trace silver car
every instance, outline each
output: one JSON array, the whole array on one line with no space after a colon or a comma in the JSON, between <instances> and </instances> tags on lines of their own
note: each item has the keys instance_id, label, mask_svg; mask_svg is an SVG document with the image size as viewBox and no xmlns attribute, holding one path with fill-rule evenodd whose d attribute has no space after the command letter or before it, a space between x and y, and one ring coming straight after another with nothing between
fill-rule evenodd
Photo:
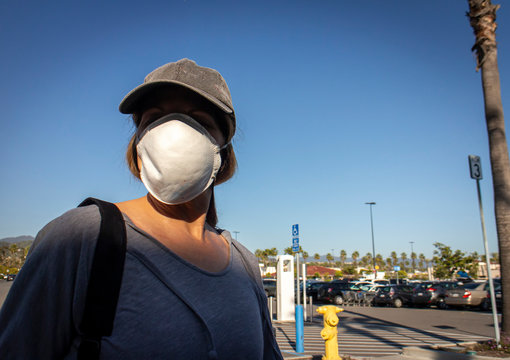
<instances>
[{"instance_id":1,"label":"silver car","mask_svg":"<svg viewBox=\"0 0 510 360\"><path fill-rule=\"evenodd\" d=\"M468 307L478 307L483 310L487 310L491 304L488 296L489 290L489 285L487 281L483 282L476 282L465 284L456 288L447 290L446 292L445 303L447 306Z\"/></svg>"}]
</instances>

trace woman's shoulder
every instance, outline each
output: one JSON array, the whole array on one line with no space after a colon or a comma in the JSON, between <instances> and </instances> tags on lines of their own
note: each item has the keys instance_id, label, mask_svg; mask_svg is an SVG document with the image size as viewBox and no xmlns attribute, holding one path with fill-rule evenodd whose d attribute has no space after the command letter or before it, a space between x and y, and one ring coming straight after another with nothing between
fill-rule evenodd
<instances>
[{"instance_id":1,"label":"woman's shoulder","mask_svg":"<svg viewBox=\"0 0 510 360\"><path fill-rule=\"evenodd\" d=\"M93 204L88 206L74 208L68 211L51 221L39 231L33 244L33 248L41 246L63 247L67 248L77 246L94 246L98 236L100 227L101 217L98 207Z\"/></svg>"},{"instance_id":2,"label":"woman's shoulder","mask_svg":"<svg viewBox=\"0 0 510 360\"><path fill-rule=\"evenodd\" d=\"M243 260L245 266L249 267L248 271L252 274L251 276L256 283L262 288L262 282L260 274L260 270L258 260L252 252L246 248L246 247L236 240L231 238L229 231L223 231L222 235L229 238L233 246L237 251Z\"/></svg>"}]
</instances>

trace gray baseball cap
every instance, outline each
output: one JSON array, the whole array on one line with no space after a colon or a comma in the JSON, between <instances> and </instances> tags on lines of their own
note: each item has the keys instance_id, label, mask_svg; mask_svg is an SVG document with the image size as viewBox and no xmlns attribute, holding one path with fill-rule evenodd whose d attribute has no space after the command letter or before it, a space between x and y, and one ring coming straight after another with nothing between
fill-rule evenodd
<instances>
[{"instance_id":1,"label":"gray baseball cap","mask_svg":"<svg viewBox=\"0 0 510 360\"><path fill-rule=\"evenodd\" d=\"M138 86L128 93L120 103L119 107L120 113L129 114L135 112L139 104L140 100L153 90L172 84L182 86L191 90L207 99L231 117L235 129L235 117L230 92L226 83L221 74L213 69L199 66L193 61L186 58L174 62L166 64L154 70L145 77L144 83Z\"/></svg>"}]
</instances>

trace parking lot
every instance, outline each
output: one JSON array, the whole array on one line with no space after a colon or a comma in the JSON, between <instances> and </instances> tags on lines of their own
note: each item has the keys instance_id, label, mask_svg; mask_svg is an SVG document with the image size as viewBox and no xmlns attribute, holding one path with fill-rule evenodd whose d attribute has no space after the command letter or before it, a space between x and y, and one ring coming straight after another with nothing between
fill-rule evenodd
<instances>
[{"instance_id":1,"label":"parking lot","mask_svg":"<svg viewBox=\"0 0 510 360\"><path fill-rule=\"evenodd\" d=\"M345 310L339 314L338 337L339 351L341 355L348 355L355 358L372 357L399 354L404 347L413 346L423 347L451 345L461 342L469 342L485 340L494 337L494 331L491 312L485 311L451 309L443 310L435 308L416 308L404 306L400 308L384 307L339 306ZM314 306L314 322L305 321L304 334L305 354L316 355L324 352L324 343L320 336L320 332L322 328L322 317L315 310L320 304ZM276 330L277 340L282 350L287 351L293 351L295 344L295 324L291 322L282 322L274 321L273 325Z\"/></svg>"}]
</instances>

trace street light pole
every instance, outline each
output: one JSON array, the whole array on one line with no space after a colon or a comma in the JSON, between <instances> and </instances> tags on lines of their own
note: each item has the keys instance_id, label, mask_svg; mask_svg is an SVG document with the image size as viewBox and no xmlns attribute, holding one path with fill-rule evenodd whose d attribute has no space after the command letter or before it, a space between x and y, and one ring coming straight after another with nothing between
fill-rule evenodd
<instances>
[{"instance_id":1,"label":"street light pole","mask_svg":"<svg viewBox=\"0 0 510 360\"><path fill-rule=\"evenodd\" d=\"M239 231L233 231L233 232L235 236L235 240L237 241L238 240L237 237L237 233L238 235Z\"/></svg>"},{"instance_id":2,"label":"street light pole","mask_svg":"<svg viewBox=\"0 0 510 360\"><path fill-rule=\"evenodd\" d=\"M370 207L370 214L371 224L372 244L373 267L374 275L374 281L376 277L376 266L375 249L374 234L373 223L372 206L377 204L374 202L366 202L365 204L369 205Z\"/></svg>"}]
</instances>

